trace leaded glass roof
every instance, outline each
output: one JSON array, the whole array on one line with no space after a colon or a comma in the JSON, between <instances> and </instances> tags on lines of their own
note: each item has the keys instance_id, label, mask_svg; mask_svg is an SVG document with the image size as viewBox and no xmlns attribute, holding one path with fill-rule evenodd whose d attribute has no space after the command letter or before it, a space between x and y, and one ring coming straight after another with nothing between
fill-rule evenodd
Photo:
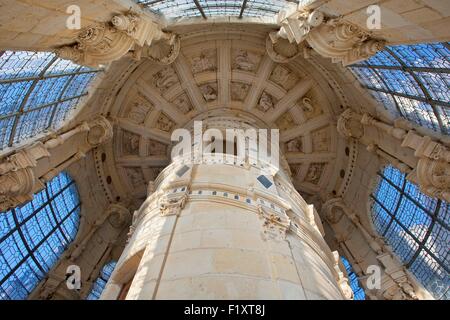
<instances>
[{"instance_id":1,"label":"leaded glass roof","mask_svg":"<svg viewBox=\"0 0 450 320\"><path fill-rule=\"evenodd\" d=\"M351 70L356 74L363 86L369 90L375 99L381 103L386 109L396 116L401 116L418 125L428 128L446 135L450 135L450 47L448 43L425 44L390 46L366 61L352 66Z\"/></svg>"},{"instance_id":2,"label":"leaded glass roof","mask_svg":"<svg viewBox=\"0 0 450 320\"><path fill-rule=\"evenodd\" d=\"M388 166L379 174L380 180L372 196L373 201L372 208L372 218L376 231L383 236L403 263L436 299L450 299L450 209L450 205L443 201L431 198L423 194L416 185L406 180L406 175L392 166Z\"/></svg>"},{"instance_id":3,"label":"leaded glass roof","mask_svg":"<svg viewBox=\"0 0 450 320\"><path fill-rule=\"evenodd\" d=\"M67 60L59 59L53 53L45 52L13 51L0 51L0 150L5 149L50 129L58 129L70 113L77 105L81 98L86 95L89 85L96 74L97 70L77 65Z\"/></svg>"},{"instance_id":4,"label":"leaded glass roof","mask_svg":"<svg viewBox=\"0 0 450 320\"><path fill-rule=\"evenodd\" d=\"M61 255L76 236L80 220L80 201L76 185L67 173L63 172L46 184L46 188L35 194L33 200L5 212L0 212L0 300L18 300L26 298L57 262Z\"/></svg>"},{"instance_id":5,"label":"leaded glass roof","mask_svg":"<svg viewBox=\"0 0 450 320\"><path fill-rule=\"evenodd\" d=\"M168 18L195 17L199 17L203 16L205 18L217 16L268 17L272 17L277 14L280 10L289 6L296 6L299 1L271 0L200 0L196 1L188 0L135 0L157 14L161 14Z\"/></svg>"}]
</instances>

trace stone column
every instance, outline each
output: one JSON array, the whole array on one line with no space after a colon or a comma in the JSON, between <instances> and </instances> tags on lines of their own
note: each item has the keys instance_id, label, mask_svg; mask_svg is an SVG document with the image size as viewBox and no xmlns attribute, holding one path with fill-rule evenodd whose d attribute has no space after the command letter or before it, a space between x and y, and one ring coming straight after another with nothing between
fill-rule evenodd
<instances>
[{"instance_id":1,"label":"stone column","mask_svg":"<svg viewBox=\"0 0 450 320\"><path fill-rule=\"evenodd\" d=\"M275 174L263 173L264 162L247 160L242 165L234 155L206 154L195 165L185 157L176 158L149 187L149 197L134 214L128 243L102 295L102 299L316 299L343 299L352 297L347 281L338 265L336 253L332 253L322 237L323 228L316 212L295 190L285 168Z\"/></svg>"}]
</instances>

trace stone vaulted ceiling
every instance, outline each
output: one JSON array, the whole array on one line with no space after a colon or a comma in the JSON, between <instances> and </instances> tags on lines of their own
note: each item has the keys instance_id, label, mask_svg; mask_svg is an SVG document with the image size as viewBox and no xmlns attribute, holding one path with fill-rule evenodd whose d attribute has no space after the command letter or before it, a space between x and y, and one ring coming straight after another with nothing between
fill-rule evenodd
<instances>
[{"instance_id":1,"label":"stone vaulted ceiling","mask_svg":"<svg viewBox=\"0 0 450 320\"><path fill-rule=\"evenodd\" d=\"M138 205L145 196L147 182L155 179L161 171L170 161L171 133L174 129L186 126L190 121L204 117L209 112L238 114L246 114L266 124L266 128L280 128L280 145L289 163L294 185L306 198L320 194L342 194L351 177L350 160L354 147L347 147L345 141L339 137L336 128L337 115L346 107L346 98L337 84L315 58L308 60L301 58L285 64L274 63L266 53L266 32L255 27L255 31L244 35L235 28L219 27L206 32L201 28L181 28L174 31L181 35L181 51L175 62L168 66L158 65L149 61L141 62L131 62L124 77L128 77L120 89L118 85L112 86L110 96L115 94L114 99L105 99L107 114L115 122L114 140L102 150L96 150L97 169L108 198L117 202L125 194Z\"/></svg>"}]
</instances>

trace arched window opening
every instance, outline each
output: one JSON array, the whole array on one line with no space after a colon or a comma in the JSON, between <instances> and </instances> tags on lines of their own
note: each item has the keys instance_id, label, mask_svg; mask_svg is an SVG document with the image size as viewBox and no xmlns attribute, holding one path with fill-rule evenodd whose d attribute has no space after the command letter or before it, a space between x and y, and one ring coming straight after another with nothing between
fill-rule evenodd
<instances>
[{"instance_id":1,"label":"arched window opening","mask_svg":"<svg viewBox=\"0 0 450 320\"><path fill-rule=\"evenodd\" d=\"M0 213L0 300L17 300L26 299L28 296L56 263L69 244L74 240L78 230L80 218L80 201L76 185L67 173L62 172L46 184L46 188L35 194L33 199L22 206Z\"/></svg>"},{"instance_id":2,"label":"arched window opening","mask_svg":"<svg viewBox=\"0 0 450 320\"><path fill-rule=\"evenodd\" d=\"M343 263L346 270L349 281L350 286L354 294L354 296L353 300L365 300L365 294L364 290L361 286L357 276L348 260L343 257L341 257L341 259Z\"/></svg>"},{"instance_id":3,"label":"arched window opening","mask_svg":"<svg viewBox=\"0 0 450 320\"><path fill-rule=\"evenodd\" d=\"M45 52L11 51L0 51L0 150L14 145L51 129L55 130L61 127L69 114L77 105L81 98L87 95L88 86L98 71L87 67L77 65L67 60L58 59L53 53Z\"/></svg>"},{"instance_id":4,"label":"arched window opening","mask_svg":"<svg viewBox=\"0 0 450 320\"><path fill-rule=\"evenodd\" d=\"M104 266L100 272L99 276L95 281L90 292L86 298L88 300L98 300L100 297L113 271L117 263L116 261L112 261L108 263L104 265Z\"/></svg>"},{"instance_id":5,"label":"arched window opening","mask_svg":"<svg viewBox=\"0 0 450 320\"><path fill-rule=\"evenodd\" d=\"M450 260L449 256L450 240L450 205L443 201L431 198L423 194L416 185L406 180L406 175L391 166L387 166L383 171L378 173L379 177L379 183L371 196L373 200L372 207L372 221L377 232L384 237L386 241L404 264L436 299L450 299Z\"/></svg>"},{"instance_id":6,"label":"arched window opening","mask_svg":"<svg viewBox=\"0 0 450 320\"><path fill-rule=\"evenodd\" d=\"M375 99L396 117L402 116L412 122L444 134L450 134L450 93L448 89L450 85L450 45L446 43L425 44L390 46L366 61L351 66L350 68L359 79L363 87L367 88Z\"/></svg>"}]
</instances>

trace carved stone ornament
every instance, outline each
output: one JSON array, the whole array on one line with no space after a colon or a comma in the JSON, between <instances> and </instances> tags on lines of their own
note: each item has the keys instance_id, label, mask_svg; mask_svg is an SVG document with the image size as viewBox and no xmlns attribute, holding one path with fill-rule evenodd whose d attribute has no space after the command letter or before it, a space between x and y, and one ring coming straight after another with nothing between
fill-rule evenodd
<instances>
[{"instance_id":1,"label":"carved stone ornament","mask_svg":"<svg viewBox=\"0 0 450 320\"><path fill-rule=\"evenodd\" d=\"M123 206L119 204L111 204L107 210L108 220L108 221L113 227L118 229L121 228L130 222L131 218L131 215L129 210Z\"/></svg>"},{"instance_id":2,"label":"carved stone ornament","mask_svg":"<svg viewBox=\"0 0 450 320\"><path fill-rule=\"evenodd\" d=\"M23 168L0 175L0 212L16 206L18 204L32 199L33 194L32 193L35 182L34 172L32 167L26 167L28 168Z\"/></svg>"},{"instance_id":3,"label":"carved stone ornament","mask_svg":"<svg viewBox=\"0 0 450 320\"><path fill-rule=\"evenodd\" d=\"M141 17L132 13L127 13L114 16L109 23L100 23L86 27L80 31L74 45L61 47L55 50L56 54L61 58L71 60L78 64L96 67L103 64L107 64L123 57L131 51L134 58L139 60L142 56L162 64L169 64L175 60L179 52L179 40L175 35L163 32L158 24L145 17Z\"/></svg>"},{"instance_id":4,"label":"carved stone ornament","mask_svg":"<svg viewBox=\"0 0 450 320\"><path fill-rule=\"evenodd\" d=\"M258 208L258 212L259 216L263 219L263 237L266 241L267 239L278 240L284 240L286 237L286 233L290 226L290 220L287 215L282 216L278 214L272 213L274 212L269 212L259 205Z\"/></svg>"},{"instance_id":5,"label":"carved stone ornament","mask_svg":"<svg viewBox=\"0 0 450 320\"><path fill-rule=\"evenodd\" d=\"M324 203L323 207L322 208L322 214L327 220L329 223L334 224L338 223L345 214L345 205L342 200L341 198L333 198Z\"/></svg>"},{"instance_id":6,"label":"carved stone ornament","mask_svg":"<svg viewBox=\"0 0 450 320\"><path fill-rule=\"evenodd\" d=\"M337 124L337 129L339 133L343 136L347 138L353 138L360 139L364 134L364 128L361 122L361 116L352 110L351 109L347 109L340 115Z\"/></svg>"},{"instance_id":7,"label":"carved stone ornament","mask_svg":"<svg viewBox=\"0 0 450 320\"><path fill-rule=\"evenodd\" d=\"M88 124L90 129L86 136L87 142L90 146L95 147L100 145L108 141L112 138L113 134L113 129L111 123L105 118L100 116Z\"/></svg>"},{"instance_id":8,"label":"carved stone ornament","mask_svg":"<svg viewBox=\"0 0 450 320\"><path fill-rule=\"evenodd\" d=\"M439 198L445 200L446 202L450 202L450 162L434 160L427 158L421 158L418 162L416 169L416 173L421 191L429 196Z\"/></svg>"},{"instance_id":9,"label":"carved stone ornament","mask_svg":"<svg viewBox=\"0 0 450 320\"><path fill-rule=\"evenodd\" d=\"M169 198L167 197L161 200L160 201L160 206L159 204L160 211L160 215L163 216L179 215L184 207L187 199L187 197L185 193L183 196L175 198Z\"/></svg>"},{"instance_id":10,"label":"carved stone ornament","mask_svg":"<svg viewBox=\"0 0 450 320\"><path fill-rule=\"evenodd\" d=\"M310 12L298 10L289 14L283 11L278 14L278 25L280 25L279 31L270 33L266 43L267 52L272 59L277 62L286 62L293 59L300 54L302 50L299 45L306 42L318 53L324 57L331 58L333 62L340 62L345 66L360 61L365 60L384 48L385 42L371 38L369 34L358 27L338 19L327 19L322 12L317 10ZM306 57L309 54L303 49Z\"/></svg>"}]
</instances>

